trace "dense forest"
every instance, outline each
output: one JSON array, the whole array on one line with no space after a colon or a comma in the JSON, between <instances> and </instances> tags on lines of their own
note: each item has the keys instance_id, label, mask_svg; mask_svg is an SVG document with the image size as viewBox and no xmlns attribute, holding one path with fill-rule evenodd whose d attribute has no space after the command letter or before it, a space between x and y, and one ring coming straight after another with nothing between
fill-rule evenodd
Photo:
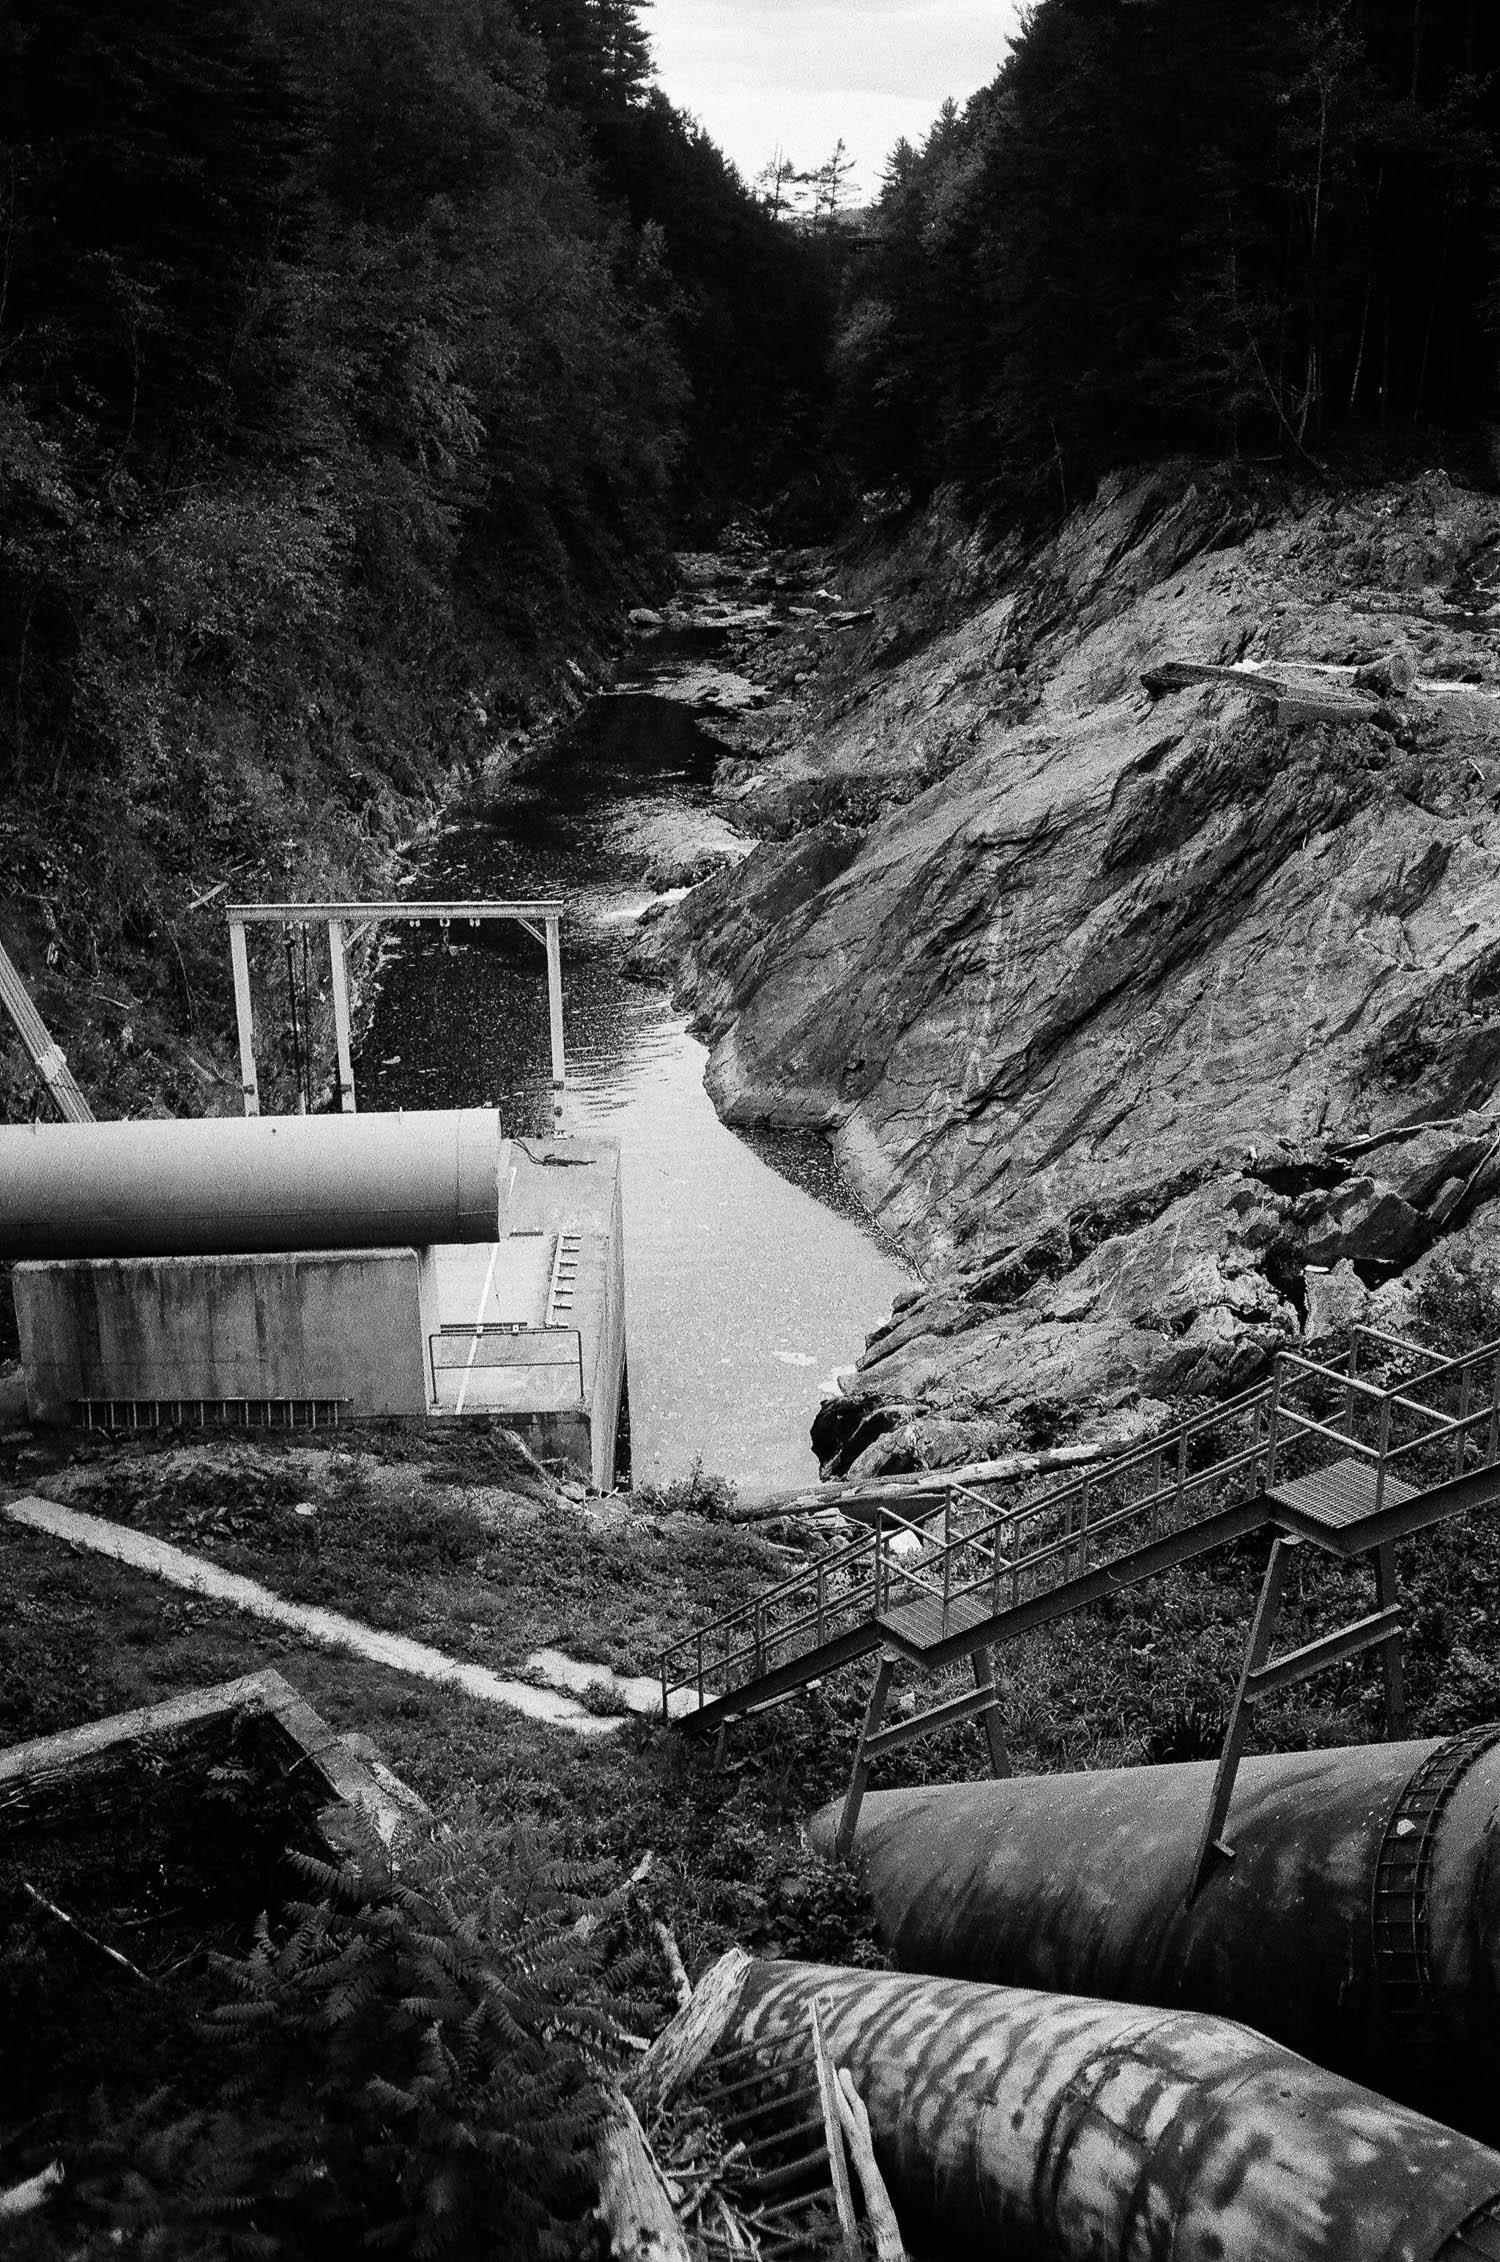
<instances>
[{"instance_id":1,"label":"dense forest","mask_svg":"<svg viewBox=\"0 0 1500 2262\"><path fill-rule=\"evenodd\" d=\"M839 349L845 440L869 476L901 478L921 497L947 478L994 502L1033 498L1057 509L1084 498L1102 469L1174 450L1276 453L1303 464L1357 441L1414 455L1495 415L1500 299L1500 10L1482 0L1040 0L995 80L960 112L950 103L921 147L894 151Z\"/></svg>"},{"instance_id":2,"label":"dense forest","mask_svg":"<svg viewBox=\"0 0 1500 2262\"><path fill-rule=\"evenodd\" d=\"M1475 465L1498 416L1500 11L1475 0L1037 0L991 85L892 153L873 213L840 212L842 142L816 218L794 212L779 152L754 191L652 80L648 12L611 0L0 0L0 850L7 938L55 993L125 954L165 1033L223 994L218 932L179 915L225 873L248 893L372 881L418 804L548 706L569 660L603 654L675 541L702 540L747 504L790 538L827 534L871 487L921 503L944 481L989 513L1067 509L1112 465L1182 450L1272 455L1309 469L1462 450ZM141 1103L118 1030L82 1058L121 1106ZM201 1106L200 1067L157 1098ZM27 1102L4 1057L0 1105Z\"/></svg>"},{"instance_id":3,"label":"dense forest","mask_svg":"<svg viewBox=\"0 0 1500 2262\"><path fill-rule=\"evenodd\" d=\"M121 946L150 961L192 890L226 869L312 893L322 880L368 877L417 796L547 699L566 658L600 649L651 578L667 537L717 518L730 495L770 499L820 413L831 302L815 247L776 225L703 134L659 93L634 8L613 0L0 0L0 849L12 940L28 960L90 977ZM216 933L170 971L175 1010L220 980Z\"/></svg>"}]
</instances>

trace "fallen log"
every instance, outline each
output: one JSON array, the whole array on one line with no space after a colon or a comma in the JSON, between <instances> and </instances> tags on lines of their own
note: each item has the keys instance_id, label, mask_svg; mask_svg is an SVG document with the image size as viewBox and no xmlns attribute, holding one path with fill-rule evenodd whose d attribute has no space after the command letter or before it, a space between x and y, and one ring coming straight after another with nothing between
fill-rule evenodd
<instances>
[{"instance_id":1,"label":"fallen log","mask_svg":"<svg viewBox=\"0 0 1500 2262\"><path fill-rule=\"evenodd\" d=\"M1375 717L1380 703L1353 688L1326 688L1299 679L1305 674L1301 663L1290 664L1284 669L1252 669L1234 665L1167 659L1141 672L1141 683L1154 695L1199 684L1220 685L1275 704L1279 721L1291 723L1318 720L1362 721Z\"/></svg>"},{"instance_id":2,"label":"fallen log","mask_svg":"<svg viewBox=\"0 0 1500 2262\"><path fill-rule=\"evenodd\" d=\"M831 1479L810 1490L761 1498L729 1510L729 1520L745 1523L768 1521L791 1515L835 1508L845 1510L864 1504L874 1506L884 1501L905 1502L925 1496L940 1500L951 1486L1003 1482L1098 1463L1134 1449L1150 1440L1139 1437L1020 1453L950 1467L863 1479Z\"/></svg>"},{"instance_id":3,"label":"fallen log","mask_svg":"<svg viewBox=\"0 0 1500 2262\"><path fill-rule=\"evenodd\" d=\"M626 2086L630 2099L643 2110L657 2110L670 2102L714 2050L735 2011L751 1959L743 1950L731 1949L711 1967L632 2072Z\"/></svg>"}]
</instances>

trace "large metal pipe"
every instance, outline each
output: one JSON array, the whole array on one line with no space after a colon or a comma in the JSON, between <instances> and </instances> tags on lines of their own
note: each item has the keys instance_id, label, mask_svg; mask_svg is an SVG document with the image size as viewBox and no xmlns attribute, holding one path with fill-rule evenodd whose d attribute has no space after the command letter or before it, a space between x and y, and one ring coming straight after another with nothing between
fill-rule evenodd
<instances>
[{"instance_id":1,"label":"large metal pipe","mask_svg":"<svg viewBox=\"0 0 1500 2262\"><path fill-rule=\"evenodd\" d=\"M1214 1768L1198 1763L931 1786L866 1796L852 1853L873 1900L878 1935L906 1969L1222 2014L1243 2021L1327 2066L1492 2142L1500 2141L1500 1728L1452 1739L1253 1757L1241 1766L1225 1834L1233 1856L1217 1858L1198 1895L1189 1894ZM814 1819L813 1842L831 1853L837 1806Z\"/></svg>"},{"instance_id":2,"label":"large metal pipe","mask_svg":"<svg viewBox=\"0 0 1500 2262\"><path fill-rule=\"evenodd\" d=\"M1500 2153L1328 2073L1231 2021L932 1978L799 1964L751 1964L725 2039L729 2046L760 2040L805 2049L809 2005L817 2000L830 2060L850 2071L870 2114L875 2149L910 2244L945 2259L974 2255L1010 2262L1468 2262L1500 2254Z\"/></svg>"},{"instance_id":3,"label":"large metal pipe","mask_svg":"<svg viewBox=\"0 0 1500 2262\"><path fill-rule=\"evenodd\" d=\"M493 1109L417 1113L135 1121L0 1127L0 1256L12 1260L255 1253L496 1240L509 1147Z\"/></svg>"}]
</instances>

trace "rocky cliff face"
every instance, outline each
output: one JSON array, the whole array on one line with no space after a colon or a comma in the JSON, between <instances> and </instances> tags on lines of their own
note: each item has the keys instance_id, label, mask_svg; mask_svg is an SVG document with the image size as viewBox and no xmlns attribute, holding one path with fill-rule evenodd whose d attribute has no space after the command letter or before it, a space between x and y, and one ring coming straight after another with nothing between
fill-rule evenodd
<instances>
[{"instance_id":1,"label":"rocky cliff face","mask_svg":"<svg viewBox=\"0 0 1500 2262\"><path fill-rule=\"evenodd\" d=\"M816 1434L837 1467L954 1459L1013 1435L1149 1418L1155 1396L1221 1390L1247 1381L1277 1343L1391 1288L1440 1241L1465 1232L1500 1165L1500 651L1490 630L1500 577L1500 504L1435 476L1370 495L1313 501L1224 476L1168 471L1113 482L1039 554L991 557L932 528L852 573L859 618L818 665L780 641L751 661L773 695L722 775L737 815L766 834L747 860L691 893L664 940L713 1047L710 1088L730 1121L822 1127L870 1209L919 1257L929 1284L878 1338ZM1176 684L1167 659L1255 669L1254 677Z\"/></svg>"}]
</instances>

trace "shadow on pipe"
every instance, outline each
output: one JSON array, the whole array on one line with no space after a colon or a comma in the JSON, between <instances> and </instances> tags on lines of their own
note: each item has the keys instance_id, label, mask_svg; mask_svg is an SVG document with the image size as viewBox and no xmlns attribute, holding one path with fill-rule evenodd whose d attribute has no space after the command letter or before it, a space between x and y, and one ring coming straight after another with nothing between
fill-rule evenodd
<instances>
[{"instance_id":1,"label":"shadow on pipe","mask_svg":"<svg viewBox=\"0 0 1500 2262\"><path fill-rule=\"evenodd\" d=\"M810 2002L818 2000L830 2059L850 2071L869 2111L876 2151L911 2246L932 2257L993 2256L1012 2262L1456 2262L1500 2256L1500 2154L1320 2069L1231 2021L940 1979L788 1963L750 1964L725 2040L729 2046L760 2040L802 2046Z\"/></svg>"},{"instance_id":2,"label":"shadow on pipe","mask_svg":"<svg viewBox=\"0 0 1500 2262\"><path fill-rule=\"evenodd\" d=\"M868 1795L852 1849L885 1946L905 1969L1217 2014L1242 2021L1325 2066L1487 2141L1500 2141L1500 1727L1451 1739L1252 1757L1241 1768L1229 1822L1234 1858L1217 1863L1196 1898L1188 1896L1214 1769L1207 1762L934 1786ZM830 1853L840 1808L830 1805L812 1822L813 1843Z\"/></svg>"}]
</instances>

